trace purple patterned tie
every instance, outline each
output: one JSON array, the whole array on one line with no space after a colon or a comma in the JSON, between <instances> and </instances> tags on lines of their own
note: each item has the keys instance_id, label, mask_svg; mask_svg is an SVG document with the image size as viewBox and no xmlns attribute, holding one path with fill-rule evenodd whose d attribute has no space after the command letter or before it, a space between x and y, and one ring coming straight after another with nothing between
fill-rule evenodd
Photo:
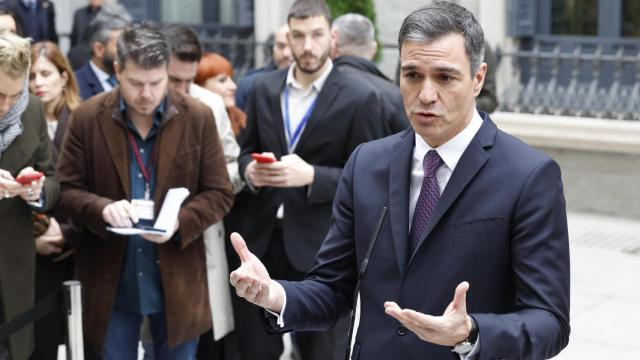
<instances>
[{"instance_id":1,"label":"purple patterned tie","mask_svg":"<svg viewBox=\"0 0 640 360\"><path fill-rule=\"evenodd\" d=\"M432 213L435 208L440 196L439 186L436 175L437 170L443 163L436 150L429 150L425 156L423 161L424 175L419 196L415 208L409 236L410 242L410 251L409 256L411 256L416 248L426 228Z\"/></svg>"}]
</instances>

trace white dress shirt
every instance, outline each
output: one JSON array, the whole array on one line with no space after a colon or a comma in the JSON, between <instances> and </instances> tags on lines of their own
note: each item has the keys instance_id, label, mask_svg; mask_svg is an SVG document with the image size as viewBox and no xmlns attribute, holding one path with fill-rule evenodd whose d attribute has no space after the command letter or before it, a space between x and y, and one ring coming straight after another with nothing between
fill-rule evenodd
<instances>
[{"instance_id":1,"label":"white dress shirt","mask_svg":"<svg viewBox=\"0 0 640 360\"><path fill-rule=\"evenodd\" d=\"M290 67L287 76L285 85L288 89L289 105L288 107L289 113L290 128L292 135L300 124L309 109L314 103L333 67L332 61L328 59L328 67L317 77L306 90L299 81L295 79L294 74L295 64ZM287 115L286 113L284 88L281 94L281 107L283 120L285 123L285 135L288 143L290 140L286 128L286 121ZM297 140L288 152L292 153L297 144ZM305 126L303 126L299 134L301 134Z\"/></svg>"},{"instance_id":2,"label":"white dress shirt","mask_svg":"<svg viewBox=\"0 0 640 360\"><path fill-rule=\"evenodd\" d=\"M445 143L435 149L431 147L419 134L415 133L415 145L413 153L410 187L409 218L409 228L410 230L414 212L421 188L424 175L423 161L427 152L431 150L436 150L443 161L443 165L437 170L436 175L441 196L456 166L465 150L476 134L482 124L482 119L477 111L475 111L471 121L461 132Z\"/></svg>"},{"instance_id":3,"label":"white dress shirt","mask_svg":"<svg viewBox=\"0 0 640 360\"><path fill-rule=\"evenodd\" d=\"M110 75L105 72L96 65L94 64L92 60L91 61L90 59L89 64L93 71L96 75L99 81L105 92L112 91L113 87L109 82Z\"/></svg>"},{"instance_id":4,"label":"white dress shirt","mask_svg":"<svg viewBox=\"0 0 640 360\"><path fill-rule=\"evenodd\" d=\"M328 66L311 84L306 90L303 86L294 76L295 62L289 69L287 76L285 85L288 90L288 95L289 124L291 133L294 134L301 123L305 115L316 100L323 86L333 67L332 61L327 58ZM290 141L286 122L287 116L286 111L284 89L281 93L281 108L284 125L285 136L288 146ZM300 134L289 150L289 153L293 153L298 142L306 125L305 123L300 130ZM278 220L283 218L284 210L283 203L278 208L276 216Z\"/></svg>"}]
</instances>

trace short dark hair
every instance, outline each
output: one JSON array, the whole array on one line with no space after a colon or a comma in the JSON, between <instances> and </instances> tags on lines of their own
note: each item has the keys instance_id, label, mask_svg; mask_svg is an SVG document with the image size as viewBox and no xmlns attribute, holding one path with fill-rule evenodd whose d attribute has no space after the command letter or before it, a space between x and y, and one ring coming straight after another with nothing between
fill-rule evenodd
<instances>
[{"instance_id":1,"label":"short dark hair","mask_svg":"<svg viewBox=\"0 0 640 360\"><path fill-rule=\"evenodd\" d=\"M471 12L465 8L459 5L449 1L437 1L411 13L403 22L399 32L398 43L400 51L404 42L409 41L420 41L431 42L451 34L460 34L464 37L465 51L470 61L471 77L475 74L484 59L484 49L485 43L483 30Z\"/></svg>"},{"instance_id":2,"label":"short dark hair","mask_svg":"<svg viewBox=\"0 0 640 360\"><path fill-rule=\"evenodd\" d=\"M183 25L168 25L163 30L164 35L172 55L176 57L179 60L187 62L199 62L202 56L202 47L197 34L191 27Z\"/></svg>"},{"instance_id":3,"label":"short dark hair","mask_svg":"<svg viewBox=\"0 0 640 360\"><path fill-rule=\"evenodd\" d=\"M305 19L310 17L319 16L323 16L326 20L331 25L332 19L331 11L327 4L324 0L297 0L290 8L288 13L287 22L289 22L291 18L300 19Z\"/></svg>"},{"instance_id":4,"label":"short dark hair","mask_svg":"<svg viewBox=\"0 0 640 360\"><path fill-rule=\"evenodd\" d=\"M168 66L170 55L169 47L159 27L152 23L144 20L143 22L135 23L125 28L117 41L117 60L122 70L124 68L127 58L144 69L150 69L162 66Z\"/></svg>"}]
</instances>

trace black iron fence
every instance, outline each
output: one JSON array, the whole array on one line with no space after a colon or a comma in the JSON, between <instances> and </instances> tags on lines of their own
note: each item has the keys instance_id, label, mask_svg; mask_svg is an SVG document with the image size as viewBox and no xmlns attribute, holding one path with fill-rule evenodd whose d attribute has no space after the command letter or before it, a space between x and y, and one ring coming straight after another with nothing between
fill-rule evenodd
<instances>
[{"instance_id":1,"label":"black iron fence","mask_svg":"<svg viewBox=\"0 0 640 360\"><path fill-rule=\"evenodd\" d=\"M503 64L507 61L511 62L513 81L501 92L499 110L517 112L633 120L640 121L640 42L636 40L602 39L582 39L559 43L557 39L540 38L531 42L529 49L513 52L498 52Z\"/></svg>"},{"instance_id":2,"label":"black iron fence","mask_svg":"<svg viewBox=\"0 0 640 360\"><path fill-rule=\"evenodd\" d=\"M499 94L499 110L515 112L633 120L640 121L640 42L636 39L610 39L606 38L566 37L560 40L551 36L539 36L523 43L520 50L511 52L496 51L500 66L508 62L512 69L508 83ZM250 69L270 60L271 43L255 41L252 27L205 24L194 26L206 51L217 52L229 59L235 70L235 78L239 79ZM396 44L384 44L385 49L396 48ZM257 54L262 55L262 61L258 61Z\"/></svg>"}]
</instances>

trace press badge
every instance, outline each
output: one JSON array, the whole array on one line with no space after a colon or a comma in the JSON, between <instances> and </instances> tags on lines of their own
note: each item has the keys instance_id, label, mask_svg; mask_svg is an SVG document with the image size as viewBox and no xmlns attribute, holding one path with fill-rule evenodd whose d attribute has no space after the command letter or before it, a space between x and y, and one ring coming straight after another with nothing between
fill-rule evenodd
<instances>
[{"instance_id":1,"label":"press badge","mask_svg":"<svg viewBox=\"0 0 640 360\"><path fill-rule=\"evenodd\" d=\"M154 201L150 200L138 199L133 199L131 202L137 212L138 218L144 220L154 220Z\"/></svg>"}]
</instances>

